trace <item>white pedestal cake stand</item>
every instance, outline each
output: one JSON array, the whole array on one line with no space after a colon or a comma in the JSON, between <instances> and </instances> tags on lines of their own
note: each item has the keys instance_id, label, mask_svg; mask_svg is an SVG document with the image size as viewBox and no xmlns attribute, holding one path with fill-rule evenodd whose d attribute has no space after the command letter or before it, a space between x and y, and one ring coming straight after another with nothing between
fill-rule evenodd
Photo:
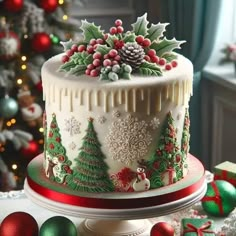
<instances>
[{"instance_id":1,"label":"white pedestal cake stand","mask_svg":"<svg viewBox=\"0 0 236 236\"><path fill-rule=\"evenodd\" d=\"M51 210L60 214L76 217L80 217L85 219L79 226L78 230L79 232L78 236L149 236L152 225L148 219L149 218L167 215L187 208L198 202L205 194L207 185L205 180L201 180L196 189L183 197L178 197L179 192L174 190L173 195L175 200L167 202L163 204L156 202L143 207L129 207L129 205L121 208L114 206L114 209L110 207L106 208L107 207L86 207L73 204L65 203L63 201L56 201L53 197L50 199L49 195L45 195L32 185L30 176L26 178L24 189L27 196L31 201L49 210ZM132 206L132 201L139 201L139 198L132 197L134 198L129 199ZM152 196L145 201L151 200ZM200 175L204 172L203 168ZM120 198L116 200L119 202ZM138 196L141 193L137 193Z\"/></svg>"}]
</instances>

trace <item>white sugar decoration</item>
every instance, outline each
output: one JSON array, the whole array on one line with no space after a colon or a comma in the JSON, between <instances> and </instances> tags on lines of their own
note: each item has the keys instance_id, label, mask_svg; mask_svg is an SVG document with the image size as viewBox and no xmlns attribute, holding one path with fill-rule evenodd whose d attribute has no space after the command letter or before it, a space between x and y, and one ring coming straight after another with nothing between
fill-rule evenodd
<instances>
[{"instance_id":1,"label":"white sugar decoration","mask_svg":"<svg viewBox=\"0 0 236 236\"><path fill-rule=\"evenodd\" d=\"M152 139L150 134L147 129L149 125L144 121L139 121L138 118L133 117L130 115L123 119L121 118L114 121L109 129L109 133L105 138L106 144L108 147L113 159L126 164L129 165L136 161L141 160L147 152Z\"/></svg>"},{"instance_id":2,"label":"white sugar decoration","mask_svg":"<svg viewBox=\"0 0 236 236\"><path fill-rule=\"evenodd\" d=\"M120 113L118 110L114 110L112 113L112 115L115 119L116 118L120 117L121 114Z\"/></svg>"},{"instance_id":3,"label":"white sugar decoration","mask_svg":"<svg viewBox=\"0 0 236 236\"><path fill-rule=\"evenodd\" d=\"M71 150L75 150L76 146L76 144L72 141L69 145L69 147Z\"/></svg>"},{"instance_id":4,"label":"white sugar decoration","mask_svg":"<svg viewBox=\"0 0 236 236\"><path fill-rule=\"evenodd\" d=\"M234 210L234 212L230 214L228 218L224 220L224 223L222 227L221 226L221 231L217 234L219 235L236 236L236 213Z\"/></svg>"},{"instance_id":5,"label":"white sugar decoration","mask_svg":"<svg viewBox=\"0 0 236 236\"><path fill-rule=\"evenodd\" d=\"M155 117L151 120L150 125L152 128L154 130L158 128L160 124L159 118Z\"/></svg>"},{"instance_id":6,"label":"white sugar decoration","mask_svg":"<svg viewBox=\"0 0 236 236\"><path fill-rule=\"evenodd\" d=\"M103 116L99 116L97 119L98 123L100 124L104 124L106 122L106 118Z\"/></svg>"},{"instance_id":7,"label":"white sugar decoration","mask_svg":"<svg viewBox=\"0 0 236 236\"><path fill-rule=\"evenodd\" d=\"M65 131L66 131L70 133L70 136L72 136L80 133L80 127L81 123L76 120L75 117L72 116L71 118L67 119L65 119Z\"/></svg>"}]
</instances>

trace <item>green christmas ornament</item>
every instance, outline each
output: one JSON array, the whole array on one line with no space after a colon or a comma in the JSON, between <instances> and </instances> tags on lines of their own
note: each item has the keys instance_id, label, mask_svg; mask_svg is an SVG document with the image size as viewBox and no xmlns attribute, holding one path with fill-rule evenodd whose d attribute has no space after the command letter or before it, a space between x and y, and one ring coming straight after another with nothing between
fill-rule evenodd
<instances>
[{"instance_id":1,"label":"green christmas ornament","mask_svg":"<svg viewBox=\"0 0 236 236\"><path fill-rule=\"evenodd\" d=\"M57 36L53 34L50 34L50 38L53 45L54 43L56 45L60 43L60 38Z\"/></svg>"},{"instance_id":2,"label":"green christmas ornament","mask_svg":"<svg viewBox=\"0 0 236 236\"><path fill-rule=\"evenodd\" d=\"M39 236L66 236L77 236L77 231L76 227L72 221L65 217L61 216L55 216L46 220L42 225L39 232Z\"/></svg>"},{"instance_id":3,"label":"green christmas ornament","mask_svg":"<svg viewBox=\"0 0 236 236\"><path fill-rule=\"evenodd\" d=\"M202 206L205 211L209 214L215 216L226 216L231 212L233 211L236 205L236 190L234 186L228 182L223 180L219 180L208 183L207 187L207 191L201 202L202 202Z\"/></svg>"},{"instance_id":4,"label":"green christmas ornament","mask_svg":"<svg viewBox=\"0 0 236 236\"><path fill-rule=\"evenodd\" d=\"M0 117L5 118L10 118L14 116L18 111L18 104L16 100L10 97L6 96L6 97L0 99Z\"/></svg>"}]
</instances>

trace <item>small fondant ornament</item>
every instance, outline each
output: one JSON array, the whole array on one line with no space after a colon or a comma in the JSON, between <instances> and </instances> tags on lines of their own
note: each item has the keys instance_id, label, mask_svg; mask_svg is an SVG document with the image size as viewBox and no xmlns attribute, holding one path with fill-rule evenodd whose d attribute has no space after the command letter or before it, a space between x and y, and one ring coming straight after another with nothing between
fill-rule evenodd
<instances>
[{"instance_id":1,"label":"small fondant ornament","mask_svg":"<svg viewBox=\"0 0 236 236\"><path fill-rule=\"evenodd\" d=\"M2 222L0 228L0 235L3 236L17 236L21 235L28 236L38 236L38 225L35 219L29 214L25 212L14 212L7 216Z\"/></svg>"},{"instance_id":2,"label":"small fondant ornament","mask_svg":"<svg viewBox=\"0 0 236 236\"><path fill-rule=\"evenodd\" d=\"M146 169L144 164L143 166L142 163L143 162L138 162L141 164L137 169L137 176L136 180L133 184L133 187L134 191L144 191L149 189L150 187L150 183L149 179L146 178L145 169Z\"/></svg>"},{"instance_id":3,"label":"small fondant ornament","mask_svg":"<svg viewBox=\"0 0 236 236\"><path fill-rule=\"evenodd\" d=\"M234 186L228 182L223 180L218 180L208 183L207 187L207 191L205 195L202 200L202 206L205 211L209 214L215 216L226 216L231 212L233 211L236 205L236 190Z\"/></svg>"},{"instance_id":4,"label":"small fondant ornament","mask_svg":"<svg viewBox=\"0 0 236 236\"><path fill-rule=\"evenodd\" d=\"M30 127L40 126L41 128L42 124L42 108L36 103L34 101L35 98L32 96L30 91L26 87L24 88L19 90L17 97L18 97L18 102L20 106L21 111L23 120L27 122Z\"/></svg>"},{"instance_id":5,"label":"small fondant ornament","mask_svg":"<svg viewBox=\"0 0 236 236\"><path fill-rule=\"evenodd\" d=\"M52 235L59 236L77 236L77 231L76 227L73 222L69 219L65 217L61 216L55 216L46 220L42 225L40 229L39 236L50 236L48 235L54 236Z\"/></svg>"},{"instance_id":6,"label":"small fondant ornament","mask_svg":"<svg viewBox=\"0 0 236 236\"><path fill-rule=\"evenodd\" d=\"M168 223L166 222L159 222L155 224L152 228L150 234L150 236L174 236L175 234L174 228Z\"/></svg>"}]
</instances>

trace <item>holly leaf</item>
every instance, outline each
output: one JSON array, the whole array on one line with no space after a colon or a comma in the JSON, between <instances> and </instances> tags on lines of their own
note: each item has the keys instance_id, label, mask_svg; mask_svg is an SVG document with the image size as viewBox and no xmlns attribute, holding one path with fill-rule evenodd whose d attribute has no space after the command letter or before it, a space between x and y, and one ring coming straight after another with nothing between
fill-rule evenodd
<instances>
[{"instance_id":1,"label":"holly leaf","mask_svg":"<svg viewBox=\"0 0 236 236\"><path fill-rule=\"evenodd\" d=\"M142 63L138 70L139 73L143 75L154 76L160 76L162 75L162 71L161 70L157 65L158 64L153 63L145 62L143 63Z\"/></svg>"},{"instance_id":2,"label":"holly leaf","mask_svg":"<svg viewBox=\"0 0 236 236\"><path fill-rule=\"evenodd\" d=\"M128 33L130 34L126 34L123 39L124 43L131 42L135 42L135 39L136 37L134 33Z\"/></svg>"},{"instance_id":3,"label":"holly leaf","mask_svg":"<svg viewBox=\"0 0 236 236\"><path fill-rule=\"evenodd\" d=\"M174 38L170 40L169 40L165 38L162 41L158 42L153 42L150 47L150 48L155 50L157 55L160 57L161 57L166 53L171 53L174 49L178 49L182 48L179 46L187 41L179 41Z\"/></svg>"},{"instance_id":4,"label":"holly leaf","mask_svg":"<svg viewBox=\"0 0 236 236\"><path fill-rule=\"evenodd\" d=\"M82 51L84 52L79 52L75 53L72 55L70 60L73 60L75 64L75 65L79 65L81 64L86 65L91 64L93 60L92 55L87 53L88 52Z\"/></svg>"},{"instance_id":5,"label":"holly leaf","mask_svg":"<svg viewBox=\"0 0 236 236\"><path fill-rule=\"evenodd\" d=\"M67 72L70 71L74 66L75 68L75 64L76 65L74 60L71 60L65 63L59 67L59 71L63 71Z\"/></svg>"},{"instance_id":6,"label":"holly leaf","mask_svg":"<svg viewBox=\"0 0 236 236\"><path fill-rule=\"evenodd\" d=\"M88 66L81 64L83 65L77 65L73 68L70 69L69 74L71 74L77 76L84 74L87 67Z\"/></svg>"},{"instance_id":7,"label":"holly leaf","mask_svg":"<svg viewBox=\"0 0 236 236\"><path fill-rule=\"evenodd\" d=\"M118 40L118 37L114 35L111 35L109 34L107 39L106 40L107 44L112 48L114 47L114 40Z\"/></svg>"},{"instance_id":8,"label":"holly leaf","mask_svg":"<svg viewBox=\"0 0 236 236\"><path fill-rule=\"evenodd\" d=\"M151 24L151 26L148 30L148 35L146 37L150 39L152 41L156 40L157 41L162 37L166 27L169 23L159 23L157 24Z\"/></svg>"},{"instance_id":9,"label":"holly leaf","mask_svg":"<svg viewBox=\"0 0 236 236\"><path fill-rule=\"evenodd\" d=\"M82 20L81 29L83 33L85 42L89 43L91 39L93 39L104 38L104 34L102 30L101 31L100 26L96 26L94 23L90 23L85 20Z\"/></svg>"},{"instance_id":10,"label":"holly leaf","mask_svg":"<svg viewBox=\"0 0 236 236\"><path fill-rule=\"evenodd\" d=\"M147 33L147 26L149 22L147 20L147 14L146 12L143 16L139 17L138 17L136 22L132 24L133 30L133 31L135 34L136 35L141 35L145 36Z\"/></svg>"},{"instance_id":11,"label":"holly leaf","mask_svg":"<svg viewBox=\"0 0 236 236\"><path fill-rule=\"evenodd\" d=\"M98 45L97 49L96 47L96 52L99 52L103 55L107 54L112 48L107 46L108 45Z\"/></svg>"},{"instance_id":12,"label":"holly leaf","mask_svg":"<svg viewBox=\"0 0 236 236\"><path fill-rule=\"evenodd\" d=\"M61 42L59 43L63 46L63 50L66 51L70 49L71 49L71 48L73 44L73 42L71 38L70 40L65 42Z\"/></svg>"},{"instance_id":13,"label":"holly leaf","mask_svg":"<svg viewBox=\"0 0 236 236\"><path fill-rule=\"evenodd\" d=\"M162 55L162 58L165 58L167 62L168 63L172 61L177 59L177 55L173 53L166 53Z\"/></svg>"}]
</instances>

